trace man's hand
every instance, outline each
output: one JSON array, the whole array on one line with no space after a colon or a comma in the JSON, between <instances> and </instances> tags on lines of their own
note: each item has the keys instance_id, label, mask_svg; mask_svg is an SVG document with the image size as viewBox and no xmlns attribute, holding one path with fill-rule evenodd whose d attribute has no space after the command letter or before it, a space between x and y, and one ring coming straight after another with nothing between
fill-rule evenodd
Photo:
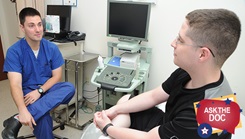
<instances>
[{"instance_id":1,"label":"man's hand","mask_svg":"<svg viewBox=\"0 0 245 139\"><path fill-rule=\"evenodd\" d=\"M116 110L116 107L117 105L114 106L106 110L105 111L106 114L111 120L115 118L118 114Z\"/></svg>"},{"instance_id":2,"label":"man's hand","mask_svg":"<svg viewBox=\"0 0 245 139\"><path fill-rule=\"evenodd\" d=\"M24 96L24 102L27 107L28 105L33 103L40 98L41 95L37 90L33 90L33 91Z\"/></svg>"},{"instance_id":3,"label":"man's hand","mask_svg":"<svg viewBox=\"0 0 245 139\"><path fill-rule=\"evenodd\" d=\"M94 123L96 126L97 127L102 130L108 123L111 123L111 121L107 116L104 110L101 112L96 112L94 115Z\"/></svg>"},{"instance_id":4,"label":"man's hand","mask_svg":"<svg viewBox=\"0 0 245 139\"><path fill-rule=\"evenodd\" d=\"M112 107L109 109L104 111L105 115L110 121L114 119L118 114L116 113L116 109L114 105L113 107ZM97 124L96 119L98 120L99 118L100 120L103 119L102 116L102 111L100 112L96 112L94 115L93 123L99 128Z\"/></svg>"},{"instance_id":5,"label":"man's hand","mask_svg":"<svg viewBox=\"0 0 245 139\"><path fill-rule=\"evenodd\" d=\"M19 122L26 126L28 126L33 130L34 130L33 125L36 125L35 121L31 114L30 114L28 110L23 110L25 111L21 111L19 114Z\"/></svg>"}]
</instances>

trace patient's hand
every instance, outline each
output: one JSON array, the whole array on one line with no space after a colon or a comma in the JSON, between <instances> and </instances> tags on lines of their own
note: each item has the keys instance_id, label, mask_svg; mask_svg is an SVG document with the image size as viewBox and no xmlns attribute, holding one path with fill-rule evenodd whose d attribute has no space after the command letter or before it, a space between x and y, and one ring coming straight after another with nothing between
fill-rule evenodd
<instances>
[{"instance_id":1,"label":"patient's hand","mask_svg":"<svg viewBox=\"0 0 245 139\"><path fill-rule=\"evenodd\" d=\"M118 114L116 109L116 105L106 110L105 111L106 114L110 120L113 120Z\"/></svg>"},{"instance_id":2,"label":"patient's hand","mask_svg":"<svg viewBox=\"0 0 245 139\"><path fill-rule=\"evenodd\" d=\"M106 114L107 113L103 110L102 112L96 112L94 115L94 123L96 126L97 127L102 130L108 123L111 123L111 121Z\"/></svg>"}]
</instances>

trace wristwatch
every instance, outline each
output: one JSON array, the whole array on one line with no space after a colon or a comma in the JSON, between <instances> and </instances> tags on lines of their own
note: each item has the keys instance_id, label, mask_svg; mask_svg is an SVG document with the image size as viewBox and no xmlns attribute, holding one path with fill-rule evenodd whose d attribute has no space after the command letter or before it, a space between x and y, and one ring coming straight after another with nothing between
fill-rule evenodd
<instances>
[{"instance_id":1,"label":"wristwatch","mask_svg":"<svg viewBox=\"0 0 245 139\"><path fill-rule=\"evenodd\" d=\"M103 134L106 136L108 136L107 129L109 127L114 125L111 123L107 124L102 130Z\"/></svg>"},{"instance_id":2,"label":"wristwatch","mask_svg":"<svg viewBox=\"0 0 245 139\"><path fill-rule=\"evenodd\" d=\"M43 93L44 95L44 91L41 87L36 90L42 95Z\"/></svg>"}]
</instances>

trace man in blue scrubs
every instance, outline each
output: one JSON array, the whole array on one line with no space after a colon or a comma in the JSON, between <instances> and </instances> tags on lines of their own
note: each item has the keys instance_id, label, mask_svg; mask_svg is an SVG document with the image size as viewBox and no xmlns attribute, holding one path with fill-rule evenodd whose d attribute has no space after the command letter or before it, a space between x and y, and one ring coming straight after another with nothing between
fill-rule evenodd
<instances>
[{"instance_id":1,"label":"man in blue scrubs","mask_svg":"<svg viewBox=\"0 0 245 139\"><path fill-rule=\"evenodd\" d=\"M25 8L19 13L20 26L21 30L25 33L25 37L21 39L10 47L7 52L3 71L8 73L8 78L10 82L11 93L19 113L5 120L3 124L5 128L2 132L3 139L12 139L17 138L18 132L22 125L28 126L35 131L33 131L37 139L53 139L52 127L53 127L52 119L49 113L49 111L61 104L66 104L70 101L74 94L75 90L74 86L68 82L60 82L62 78L62 66L64 61L61 53L56 45L42 38L43 34L43 27L40 13L36 9L30 8Z\"/></svg>"}]
</instances>

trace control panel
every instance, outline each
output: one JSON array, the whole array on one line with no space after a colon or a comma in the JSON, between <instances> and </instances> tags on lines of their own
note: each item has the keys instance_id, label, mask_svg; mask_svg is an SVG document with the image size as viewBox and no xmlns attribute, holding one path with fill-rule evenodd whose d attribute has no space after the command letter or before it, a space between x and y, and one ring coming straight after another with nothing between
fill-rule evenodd
<instances>
[{"instance_id":1,"label":"control panel","mask_svg":"<svg viewBox=\"0 0 245 139\"><path fill-rule=\"evenodd\" d=\"M103 89L103 87L121 87L125 88L128 87L129 87L131 82L135 76L136 72L135 70L122 68L111 66L107 66L102 72L95 80L96 82L101 84Z\"/></svg>"}]
</instances>

